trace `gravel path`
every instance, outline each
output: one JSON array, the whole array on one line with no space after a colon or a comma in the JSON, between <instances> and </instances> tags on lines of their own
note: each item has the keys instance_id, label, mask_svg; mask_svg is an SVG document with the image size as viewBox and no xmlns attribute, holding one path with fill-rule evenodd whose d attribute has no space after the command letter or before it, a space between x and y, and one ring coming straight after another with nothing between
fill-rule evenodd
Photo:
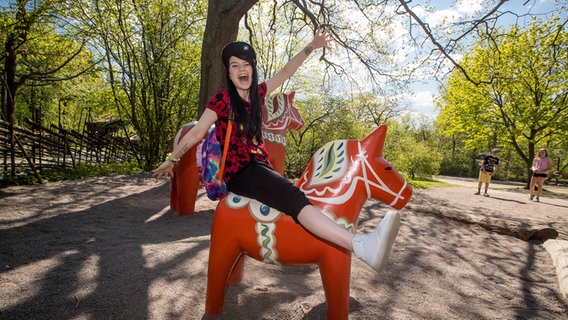
<instances>
[{"instance_id":1,"label":"gravel path","mask_svg":"<svg viewBox=\"0 0 568 320\"><path fill-rule=\"evenodd\" d=\"M215 204L201 194L195 215L182 217L169 210L169 183L152 179L148 173L0 189L0 319L200 319L204 311L210 229ZM559 230L560 238L567 239L566 223L568 200L560 196L544 196L540 204L529 203L527 194L523 190L492 189L490 198L473 196L473 185L467 184L417 191L407 208L402 211L402 225L386 271L379 275L355 258L352 263L349 319L567 319L568 301L560 294L556 273L549 255L540 241L526 241L487 230L477 225L446 219L423 210L430 207L546 224ZM326 319L326 304L317 266L284 267L267 265L248 259L242 284L230 289L222 319ZM388 209L379 202L369 201L360 215L358 232L369 230L379 223Z\"/></svg>"}]
</instances>

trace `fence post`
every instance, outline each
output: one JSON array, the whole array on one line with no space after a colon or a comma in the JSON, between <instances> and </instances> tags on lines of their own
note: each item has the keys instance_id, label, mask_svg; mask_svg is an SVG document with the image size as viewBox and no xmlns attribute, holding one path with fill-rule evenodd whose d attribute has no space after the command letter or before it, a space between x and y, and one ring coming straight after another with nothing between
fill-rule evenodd
<instances>
[{"instance_id":1,"label":"fence post","mask_svg":"<svg viewBox=\"0 0 568 320\"><path fill-rule=\"evenodd\" d=\"M30 166L35 176L39 183L40 184L42 184L42 180L40 175L37 171L33 162L28 156L25 150L25 149L21 143L15 132L14 133L14 139L21 150L24 157Z\"/></svg>"}]
</instances>

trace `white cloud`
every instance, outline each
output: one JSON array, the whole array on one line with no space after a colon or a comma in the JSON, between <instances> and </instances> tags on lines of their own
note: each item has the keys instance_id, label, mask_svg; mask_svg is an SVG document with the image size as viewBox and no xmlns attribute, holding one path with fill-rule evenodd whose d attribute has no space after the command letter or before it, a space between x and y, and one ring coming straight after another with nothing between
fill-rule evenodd
<instances>
[{"instance_id":1,"label":"white cloud","mask_svg":"<svg viewBox=\"0 0 568 320\"><path fill-rule=\"evenodd\" d=\"M428 91L421 91L416 93L413 95L408 97L407 99L409 106L410 112L415 112L422 113L428 115L437 115L438 111L437 112L436 106L434 102L434 97L435 93Z\"/></svg>"},{"instance_id":2,"label":"white cloud","mask_svg":"<svg viewBox=\"0 0 568 320\"><path fill-rule=\"evenodd\" d=\"M462 0L458 2L457 6L457 10L462 13L468 14L472 14L482 9L482 0Z\"/></svg>"}]
</instances>

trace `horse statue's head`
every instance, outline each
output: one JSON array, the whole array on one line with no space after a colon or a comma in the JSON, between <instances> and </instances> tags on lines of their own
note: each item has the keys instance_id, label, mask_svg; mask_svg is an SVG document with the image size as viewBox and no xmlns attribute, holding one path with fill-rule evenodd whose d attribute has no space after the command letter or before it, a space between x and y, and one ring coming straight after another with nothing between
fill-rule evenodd
<instances>
[{"instance_id":1,"label":"horse statue's head","mask_svg":"<svg viewBox=\"0 0 568 320\"><path fill-rule=\"evenodd\" d=\"M292 102L295 95L295 91L288 93L279 93L265 99L265 102L263 110L263 130L275 133L285 133L288 128L295 130L299 130L304 125L304 121L299 112Z\"/></svg>"},{"instance_id":2,"label":"horse statue's head","mask_svg":"<svg viewBox=\"0 0 568 320\"><path fill-rule=\"evenodd\" d=\"M294 91L287 93L279 93L265 99L264 107L262 108L263 118L263 130L262 132L266 150L269 156L269 160L276 171L283 174L284 170L284 161L286 150L286 137L287 129L300 130L304 124L304 121L296 107L293 105Z\"/></svg>"},{"instance_id":3,"label":"horse statue's head","mask_svg":"<svg viewBox=\"0 0 568 320\"><path fill-rule=\"evenodd\" d=\"M327 143L314 154L306 170L296 184L314 204L333 212L337 217L342 216L354 222L359 212L349 212L356 208L361 208L367 199L376 199L395 209L401 209L406 205L412 194L412 188L398 172L382 156L382 152L387 129L386 125L381 125L363 140L338 140Z\"/></svg>"}]
</instances>

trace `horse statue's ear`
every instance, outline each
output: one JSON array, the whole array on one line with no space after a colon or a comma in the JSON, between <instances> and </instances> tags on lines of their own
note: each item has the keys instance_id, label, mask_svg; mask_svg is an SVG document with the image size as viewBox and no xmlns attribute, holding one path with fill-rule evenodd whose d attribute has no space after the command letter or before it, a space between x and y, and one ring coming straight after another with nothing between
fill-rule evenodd
<instances>
[{"instance_id":1,"label":"horse statue's ear","mask_svg":"<svg viewBox=\"0 0 568 320\"><path fill-rule=\"evenodd\" d=\"M385 125L381 125L377 128L362 141L363 149L367 150L367 154L371 155L382 156L383 149L386 136L387 126Z\"/></svg>"},{"instance_id":2,"label":"horse statue's ear","mask_svg":"<svg viewBox=\"0 0 568 320\"><path fill-rule=\"evenodd\" d=\"M295 91L291 91L288 95L289 97L290 102L294 97L295 95Z\"/></svg>"}]
</instances>

